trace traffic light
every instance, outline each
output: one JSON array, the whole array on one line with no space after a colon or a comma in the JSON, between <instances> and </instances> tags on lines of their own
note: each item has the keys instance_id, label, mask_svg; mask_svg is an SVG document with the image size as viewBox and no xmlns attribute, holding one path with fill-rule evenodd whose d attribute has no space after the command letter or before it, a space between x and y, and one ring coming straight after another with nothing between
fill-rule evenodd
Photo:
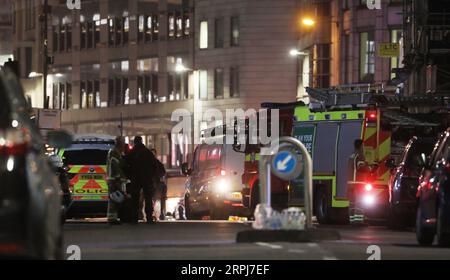
<instances>
[{"instance_id":1,"label":"traffic light","mask_svg":"<svg viewBox=\"0 0 450 280\"><path fill-rule=\"evenodd\" d=\"M12 72L16 74L17 77L20 77L20 71L19 62L15 60L13 61L10 57L7 62L4 63L4 68L9 68Z\"/></svg>"}]
</instances>

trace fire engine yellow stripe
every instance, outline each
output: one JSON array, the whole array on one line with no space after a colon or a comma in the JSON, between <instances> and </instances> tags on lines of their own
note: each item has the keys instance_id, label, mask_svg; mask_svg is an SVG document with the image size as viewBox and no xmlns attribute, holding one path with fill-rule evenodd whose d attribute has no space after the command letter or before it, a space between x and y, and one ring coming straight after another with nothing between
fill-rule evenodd
<instances>
[{"instance_id":1,"label":"fire engine yellow stripe","mask_svg":"<svg viewBox=\"0 0 450 280\"><path fill-rule=\"evenodd\" d=\"M379 160L381 160L388 156L390 153L391 139L389 136L384 142L379 145Z\"/></svg>"},{"instance_id":2,"label":"fire engine yellow stripe","mask_svg":"<svg viewBox=\"0 0 450 280\"><path fill-rule=\"evenodd\" d=\"M377 131L377 129L376 128L368 127L366 128L366 132L364 136L364 140L366 140L373 136Z\"/></svg>"}]
</instances>

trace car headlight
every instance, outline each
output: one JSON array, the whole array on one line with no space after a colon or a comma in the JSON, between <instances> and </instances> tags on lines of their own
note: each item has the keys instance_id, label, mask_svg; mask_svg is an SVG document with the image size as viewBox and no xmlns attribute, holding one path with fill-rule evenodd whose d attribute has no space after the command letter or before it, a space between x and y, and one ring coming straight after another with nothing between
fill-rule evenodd
<instances>
[{"instance_id":1,"label":"car headlight","mask_svg":"<svg viewBox=\"0 0 450 280\"><path fill-rule=\"evenodd\" d=\"M375 199L376 200L374 195L372 195L368 194L370 195L365 195L363 198L363 203L367 206L371 206L375 203Z\"/></svg>"},{"instance_id":2,"label":"car headlight","mask_svg":"<svg viewBox=\"0 0 450 280\"><path fill-rule=\"evenodd\" d=\"M227 193L225 192L229 191L230 187L228 181L224 179L220 179L217 183L216 187L216 191L220 193Z\"/></svg>"}]
</instances>

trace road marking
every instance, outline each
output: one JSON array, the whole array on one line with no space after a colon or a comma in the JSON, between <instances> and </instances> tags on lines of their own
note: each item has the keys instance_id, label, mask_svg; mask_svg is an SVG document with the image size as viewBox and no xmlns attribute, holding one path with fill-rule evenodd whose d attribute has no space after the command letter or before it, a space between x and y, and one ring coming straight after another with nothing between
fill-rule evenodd
<instances>
[{"instance_id":1,"label":"road marking","mask_svg":"<svg viewBox=\"0 0 450 280\"><path fill-rule=\"evenodd\" d=\"M262 242L256 242L255 244L259 246L265 247L273 249L281 249L284 248L280 245L278 245Z\"/></svg>"},{"instance_id":2,"label":"road marking","mask_svg":"<svg viewBox=\"0 0 450 280\"><path fill-rule=\"evenodd\" d=\"M323 260L339 260L335 257L326 256L321 259Z\"/></svg>"},{"instance_id":3,"label":"road marking","mask_svg":"<svg viewBox=\"0 0 450 280\"><path fill-rule=\"evenodd\" d=\"M290 253L294 253L301 254L305 253L305 250L299 249L291 249L287 251Z\"/></svg>"},{"instance_id":4,"label":"road marking","mask_svg":"<svg viewBox=\"0 0 450 280\"><path fill-rule=\"evenodd\" d=\"M311 248L317 248L318 246L318 244L316 243L307 243L306 245Z\"/></svg>"}]
</instances>

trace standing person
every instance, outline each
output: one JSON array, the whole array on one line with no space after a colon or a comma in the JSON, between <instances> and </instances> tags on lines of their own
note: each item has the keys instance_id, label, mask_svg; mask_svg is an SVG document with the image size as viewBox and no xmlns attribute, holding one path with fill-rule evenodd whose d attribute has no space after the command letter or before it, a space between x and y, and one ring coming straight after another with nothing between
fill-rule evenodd
<instances>
[{"instance_id":1,"label":"standing person","mask_svg":"<svg viewBox=\"0 0 450 280\"><path fill-rule=\"evenodd\" d=\"M145 204L145 211L147 219L147 223L151 224L154 223L153 216L153 192L154 194L153 178L155 177L156 159L152 152L146 148L140 136L136 136L134 139L134 147L127 157L127 161L130 168L132 207L133 214L131 215L133 223L138 223L139 203L140 193L143 189Z\"/></svg>"},{"instance_id":2,"label":"standing person","mask_svg":"<svg viewBox=\"0 0 450 280\"><path fill-rule=\"evenodd\" d=\"M357 186L367 183L366 179L370 171L370 167L367 162L364 155L363 142L360 138L354 141L354 153L350 157L348 163L348 179L349 207L350 223L364 223L364 213L360 205L360 201L358 201Z\"/></svg>"},{"instance_id":3,"label":"standing person","mask_svg":"<svg viewBox=\"0 0 450 280\"><path fill-rule=\"evenodd\" d=\"M118 212L120 204L121 197L124 198L124 193L123 187L126 183L125 168L125 162L123 156L124 151L125 147L125 142L123 137L119 136L115 140L115 146L108 152L107 159L107 179L109 198L108 203L107 216L107 220L109 224L119 224L121 223L118 217Z\"/></svg>"},{"instance_id":4,"label":"standing person","mask_svg":"<svg viewBox=\"0 0 450 280\"><path fill-rule=\"evenodd\" d=\"M165 179L166 171L164 166L157 158L157 153L156 149L152 148L151 151L154 155L156 159L156 167L154 181L154 185L158 194L159 200L160 198L161 211L159 219L164 221L165 217L166 209L167 189L167 185L165 181Z\"/></svg>"}]
</instances>

